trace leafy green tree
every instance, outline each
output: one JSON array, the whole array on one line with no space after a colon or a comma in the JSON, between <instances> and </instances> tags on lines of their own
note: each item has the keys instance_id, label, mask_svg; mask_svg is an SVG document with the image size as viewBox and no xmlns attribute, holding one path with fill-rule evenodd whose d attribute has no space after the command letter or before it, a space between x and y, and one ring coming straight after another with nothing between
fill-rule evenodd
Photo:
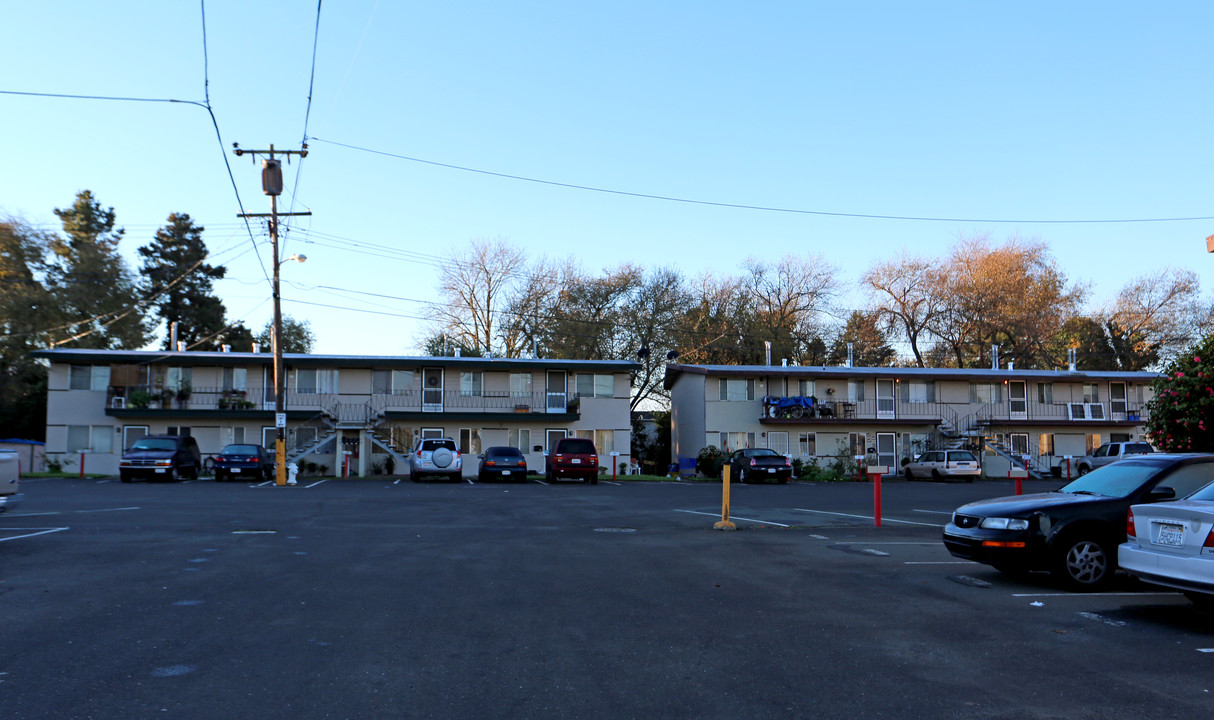
<instances>
[{"instance_id":1,"label":"leafy green tree","mask_svg":"<svg viewBox=\"0 0 1214 720\"><path fill-rule=\"evenodd\" d=\"M47 374L45 366L30 357L31 352L47 344L50 331L60 320L56 303L42 283L46 270L46 256L49 251L49 238L17 220L0 221L0 434L27 439L44 439L47 396Z\"/></svg>"},{"instance_id":2,"label":"leafy green tree","mask_svg":"<svg viewBox=\"0 0 1214 720\"><path fill-rule=\"evenodd\" d=\"M117 250L124 230L115 228L114 208L103 209L89 190L78 193L72 208L53 210L61 220L66 237L56 236L51 240L54 261L48 271L47 286L57 299L67 327L56 333L57 343L75 347L101 349L109 348L130 349L142 347L147 340L146 307L140 303L140 293L134 276Z\"/></svg>"},{"instance_id":3,"label":"leafy green tree","mask_svg":"<svg viewBox=\"0 0 1214 720\"><path fill-rule=\"evenodd\" d=\"M298 321L285 314L282 318L283 331L282 340L282 353L288 353L305 354L310 353L315 343L315 336L306 320ZM256 338L257 342L261 344L263 353L272 351L273 321L270 320Z\"/></svg>"},{"instance_id":4,"label":"leafy green tree","mask_svg":"<svg viewBox=\"0 0 1214 720\"><path fill-rule=\"evenodd\" d=\"M442 332L431 335L424 340L422 354L429 357L454 356L456 348L460 350L461 357L483 357L481 349L474 348L445 336Z\"/></svg>"},{"instance_id":5,"label":"leafy green tree","mask_svg":"<svg viewBox=\"0 0 1214 720\"><path fill-rule=\"evenodd\" d=\"M148 295L159 316L165 323L164 349L173 350L168 327L177 322L177 339L198 350L216 350L224 341L220 336L226 326L224 304L213 293L212 280L224 278L226 268L206 264L207 251L202 237L203 227L195 225L188 214L174 213L169 215L167 225L158 230L152 243L137 249L143 261L140 271L144 277Z\"/></svg>"},{"instance_id":6,"label":"leafy green tree","mask_svg":"<svg viewBox=\"0 0 1214 720\"><path fill-rule=\"evenodd\" d=\"M878 312L864 312L856 310L852 312L845 326L833 344L829 359L830 364L838 365L847 362L847 343L853 343L853 365L860 367L888 367L896 357L896 352L887 343L885 334L880 326L881 316Z\"/></svg>"},{"instance_id":7,"label":"leafy green tree","mask_svg":"<svg viewBox=\"0 0 1214 720\"><path fill-rule=\"evenodd\" d=\"M1158 449L1168 452L1214 452L1214 335L1206 337L1171 363L1163 376L1154 381L1155 397L1148 403L1149 419L1146 428L1151 441Z\"/></svg>"}]
</instances>

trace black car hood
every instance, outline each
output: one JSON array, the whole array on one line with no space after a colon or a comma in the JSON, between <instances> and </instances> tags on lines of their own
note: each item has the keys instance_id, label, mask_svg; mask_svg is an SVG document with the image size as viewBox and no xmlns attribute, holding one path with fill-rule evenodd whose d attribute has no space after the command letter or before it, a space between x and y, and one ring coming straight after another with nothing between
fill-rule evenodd
<instances>
[{"instance_id":1,"label":"black car hood","mask_svg":"<svg viewBox=\"0 0 1214 720\"><path fill-rule=\"evenodd\" d=\"M123 456L124 460L153 460L172 459L175 454L175 450L134 450L126 452Z\"/></svg>"},{"instance_id":2,"label":"black car hood","mask_svg":"<svg viewBox=\"0 0 1214 720\"><path fill-rule=\"evenodd\" d=\"M1046 512L1059 507L1071 507L1117 499L1104 496L1055 492L1049 492L1017 496L1010 496L974 502L957 508L956 513L984 517L1013 517L1026 516L1036 512Z\"/></svg>"}]
</instances>

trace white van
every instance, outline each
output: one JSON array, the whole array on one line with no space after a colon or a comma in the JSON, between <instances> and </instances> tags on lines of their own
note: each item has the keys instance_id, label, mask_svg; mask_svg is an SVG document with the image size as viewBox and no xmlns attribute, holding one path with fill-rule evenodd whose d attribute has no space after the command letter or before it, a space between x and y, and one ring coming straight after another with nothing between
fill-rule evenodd
<instances>
[{"instance_id":1,"label":"white van","mask_svg":"<svg viewBox=\"0 0 1214 720\"><path fill-rule=\"evenodd\" d=\"M23 497L19 491L19 456L17 452L12 450L0 450L0 511L13 508L20 503Z\"/></svg>"}]
</instances>

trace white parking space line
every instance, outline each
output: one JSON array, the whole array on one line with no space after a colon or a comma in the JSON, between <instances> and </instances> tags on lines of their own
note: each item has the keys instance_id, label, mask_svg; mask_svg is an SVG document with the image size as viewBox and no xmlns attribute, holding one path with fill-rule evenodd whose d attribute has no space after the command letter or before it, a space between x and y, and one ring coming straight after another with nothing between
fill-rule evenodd
<instances>
[{"instance_id":1,"label":"white parking space line","mask_svg":"<svg viewBox=\"0 0 1214 720\"><path fill-rule=\"evenodd\" d=\"M857 541L840 541L837 544L877 545L907 545L930 546L939 546L943 549L942 543L938 542L925 542L917 541L895 542L879 542Z\"/></svg>"},{"instance_id":2,"label":"white parking space line","mask_svg":"<svg viewBox=\"0 0 1214 720\"><path fill-rule=\"evenodd\" d=\"M1113 592L1091 593L1014 593L1010 595L1013 597L1049 597L1072 598L1111 597L1125 596L1134 597L1163 596L1180 596L1179 592Z\"/></svg>"},{"instance_id":3,"label":"white parking space line","mask_svg":"<svg viewBox=\"0 0 1214 720\"><path fill-rule=\"evenodd\" d=\"M536 482L543 485L547 486L549 483L541 479L536 478Z\"/></svg>"},{"instance_id":4,"label":"white parking space line","mask_svg":"<svg viewBox=\"0 0 1214 720\"><path fill-rule=\"evenodd\" d=\"M110 483L113 481L110 479L102 479L104 480L100 480L96 481L96 484L103 484Z\"/></svg>"},{"instance_id":5,"label":"white parking space line","mask_svg":"<svg viewBox=\"0 0 1214 720\"><path fill-rule=\"evenodd\" d=\"M318 481L304 487L306 488L303 489L308 489L327 482L329 481L328 479L324 479L319 481Z\"/></svg>"},{"instance_id":6,"label":"white parking space line","mask_svg":"<svg viewBox=\"0 0 1214 720\"><path fill-rule=\"evenodd\" d=\"M12 514L5 513L2 517L8 518L27 517L44 516L59 515L63 513L55 511L53 512L30 513Z\"/></svg>"},{"instance_id":7,"label":"white parking space line","mask_svg":"<svg viewBox=\"0 0 1214 720\"><path fill-rule=\"evenodd\" d=\"M793 508L794 511L821 514L869 520L874 520L874 517L870 515L863 515L842 513L809 509ZM894 518L883 517L881 521L885 522L914 525L918 526L937 527L943 527L942 525L931 523L925 523L893 519Z\"/></svg>"},{"instance_id":8,"label":"white parking space line","mask_svg":"<svg viewBox=\"0 0 1214 720\"><path fill-rule=\"evenodd\" d=\"M902 564L913 565L967 565L972 564L971 561L906 561Z\"/></svg>"},{"instance_id":9,"label":"white parking space line","mask_svg":"<svg viewBox=\"0 0 1214 720\"><path fill-rule=\"evenodd\" d=\"M271 484L276 481L271 480L269 481L265 481L259 484L254 485L253 487L264 487Z\"/></svg>"},{"instance_id":10,"label":"white parking space line","mask_svg":"<svg viewBox=\"0 0 1214 720\"><path fill-rule=\"evenodd\" d=\"M772 521L742 517L730 514L730 520L739 520L783 527L790 527L790 525ZM701 515L712 517L720 517L720 513L711 513L705 512L677 509L674 511L679 512Z\"/></svg>"},{"instance_id":11,"label":"white parking space line","mask_svg":"<svg viewBox=\"0 0 1214 720\"><path fill-rule=\"evenodd\" d=\"M615 486L619 486L622 484L618 482L603 480L602 482L606 484L610 484Z\"/></svg>"},{"instance_id":12,"label":"white parking space line","mask_svg":"<svg viewBox=\"0 0 1214 720\"><path fill-rule=\"evenodd\" d=\"M953 512L951 511L940 511L932 510L916 509L912 512L935 514L939 514L952 516Z\"/></svg>"},{"instance_id":13,"label":"white parking space line","mask_svg":"<svg viewBox=\"0 0 1214 720\"><path fill-rule=\"evenodd\" d=\"M474 485L475 484L471 478L465 478L466 482L470 485Z\"/></svg>"},{"instance_id":14,"label":"white parking space line","mask_svg":"<svg viewBox=\"0 0 1214 720\"><path fill-rule=\"evenodd\" d=\"M74 512L82 514L89 513L96 513L107 512L124 511L137 510L142 509L139 507L124 507L120 508L97 509L91 510L78 510Z\"/></svg>"},{"instance_id":15,"label":"white parking space line","mask_svg":"<svg viewBox=\"0 0 1214 720\"><path fill-rule=\"evenodd\" d=\"M23 535L8 537L0 537L0 542L20 539L69 530L69 527L57 527L55 528L24 528L31 530L37 530L40 532L35 532Z\"/></svg>"}]
</instances>

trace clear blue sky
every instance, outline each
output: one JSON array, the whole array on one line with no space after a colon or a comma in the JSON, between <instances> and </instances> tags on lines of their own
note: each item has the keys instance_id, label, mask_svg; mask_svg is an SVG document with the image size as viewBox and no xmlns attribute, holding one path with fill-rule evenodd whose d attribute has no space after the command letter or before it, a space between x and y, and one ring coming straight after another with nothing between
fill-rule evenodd
<instances>
[{"instance_id":1,"label":"clear blue sky","mask_svg":"<svg viewBox=\"0 0 1214 720\"><path fill-rule=\"evenodd\" d=\"M832 3L802 2L388 2L352 0L322 6L310 119L311 155L290 165L280 209L311 210L287 235L284 252L308 254L306 265L284 264L284 312L312 323L321 353L409 354L416 351L422 302L436 299L434 258L475 238L503 236L535 257L576 257L590 272L625 262L678 267L688 275L737 273L746 257L821 252L851 283L875 260L905 251L940 256L961 233L1044 239L1071 280L1092 284L1094 302L1110 299L1128 280L1169 265L1198 271L1207 294L1214 285L1204 241L1214 221L1110 224L1054 224L896 221L733 209L596 193L481 175L351 150L322 140L443 163L564 183L722 203L859 214L1019 220L1129 219L1214 216L1210 41L1214 3ZM205 3L210 100L226 147L221 150L207 112L193 105L107 102L0 95L3 136L0 213L56 228L52 208L65 207L86 187L117 212L129 263L171 212L187 212L207 228L207 245L230 270L216 288L232 315L258 331L270 316L267 235L258 226L254 253L221 154L227 152L247 212L268 212L257 166L229 154L230 146L296 148L304 132L317 3L313 0ZM0 40L1 90L204 101L202 12L199 2L116 2L9 3ZM302 301L391 313L382 315L302 305ZM363 297L348 291L379 293L412 300Z\"/></svg>"}]
</instances>

